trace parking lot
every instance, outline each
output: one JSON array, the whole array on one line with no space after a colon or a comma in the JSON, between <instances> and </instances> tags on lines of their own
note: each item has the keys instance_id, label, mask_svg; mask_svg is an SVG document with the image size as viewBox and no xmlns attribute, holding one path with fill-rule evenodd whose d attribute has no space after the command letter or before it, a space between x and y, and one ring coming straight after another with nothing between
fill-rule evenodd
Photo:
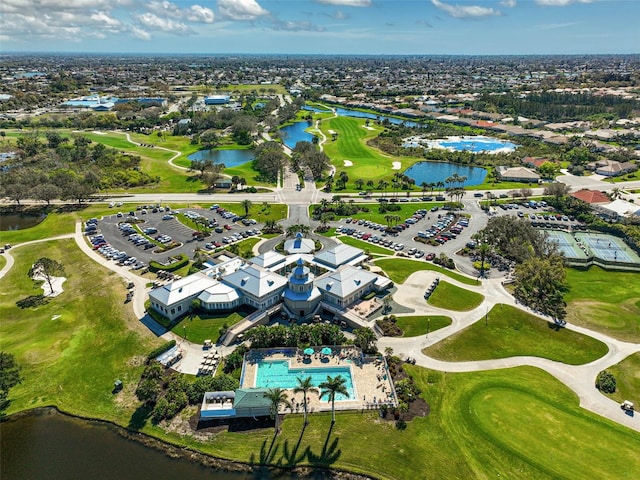
<instances>
[{"instance_id":1,"label":"parking lot","mask_svg":"<svg viewBox=\"0 0 640 480\"><path fill-rule=\"evenodd\" d=\"M85 226L85 232L97 251L106 257L127 265L142 268L146 267L151 260L164 261L170 256L185 254L191 257L196 248L211 250L240 241L251 236L259 235L261 225L255 220L241 218L234 214L223 209L208 210L200 209L196 210L182 209L175 212L168 207L140 206L135 210L124 212L115 212L98 220L88 222ZM211 233L205 237L194 235L197 231L181 222L178 217L190 218L204 223ZM163 244L167 246L175 244L174 248L164 251L160 248Z\"/></svg>"}]
</instances>

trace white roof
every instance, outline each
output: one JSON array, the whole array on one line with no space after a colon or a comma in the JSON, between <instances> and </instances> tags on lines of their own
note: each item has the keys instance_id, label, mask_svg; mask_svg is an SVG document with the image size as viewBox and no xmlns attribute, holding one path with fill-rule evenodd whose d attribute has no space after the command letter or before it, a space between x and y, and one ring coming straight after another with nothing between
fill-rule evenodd
<instances>
[{"instance_id":1,"label":"white roof","mask_svg":"<svg viewBox=\"0 0 640 480\"><path fill-rule=\"evenodd\" d=\"M620 216L626 217L632 215L640 215L640 205L635 204L621 199L618 199L610 203L602 205L599 207L615 213Z\"/></svg>"},{"instance_id":2,"label":"white roof","mask_svg":"<svg viewBox=\"0 0 640 480\"><path fill-rule=\"evenodd\" d=\"M321 252L315 255L315 259L320 263L324 263L336 267L344 264L362 255L363 255L363 250L346 244L339 244L332 248Z\"/></svg>"},{"instance_id":3,"label":"white roof","mask_svg":"<svg viewBox=\"0 0 640 480\"><path fill-rule=\"evenodd\" d=\"M155 289L149 293L149 297L164 305L169 306L190 297L197 295L204 290L218 283L216 280L211 278L204 274L198 272Z\"/></svg>"},{"instance_id":4,"label":"white roof","mask_svg":"<svg viewBox=\"0 0 640 480\"><path fill-rule=\"evenodd\" d=\"M341 298L345 298L361 288L365 285L377 281L378 275L363 269L354 267L349 265L344 265L334 272L327 273L316 279L315 284L321 291L325 291Z\"/></svg>"},{"instance_id":5,"label":"white roof","mask_svg":"<svg viewBox=\"0 0 640 480\"><path fill-rule=\"evenodd\" d=\"M286 260L285 256L273 250L271 250L252 258L250 261L255 264L267 269L269 269L282 263Z\"/></svg>"},{"instance_id":6,"label":"white roof","mask_svg":"<svg viewBox=\"0 0 640 480\"><path fill-rule=\"evenodd\" d=\"M215 303L232 302L239 299L239 295L235 289L227 285L219 283L208 288L197 297L204 303Z\"/></svg>"},{"instance_id":7,"label":"white roof","mask_svg":"<svg viewBox=\"0 0 640 480\"><path fill-rule=\"evenodd\" d=\"M249 265L229 275L224 276L222 280L225 283L237 289L250 294L254 296L260 298L280 288L285 286L287 282L286 278L256 265Z\"/></svg>"}]
</instances>

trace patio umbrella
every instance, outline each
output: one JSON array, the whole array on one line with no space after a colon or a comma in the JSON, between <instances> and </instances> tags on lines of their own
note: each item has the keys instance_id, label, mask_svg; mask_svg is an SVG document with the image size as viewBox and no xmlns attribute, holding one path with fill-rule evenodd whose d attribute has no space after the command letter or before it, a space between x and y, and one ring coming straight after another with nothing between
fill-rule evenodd
<instances>
[{"instance_id":1,"label":"patio umbrella","mask_svg":"<svg viewBox=\"0 0 640 480\"><path fill-rule=\"evenodd\" d=\"M330 355L332 352L331 348L327 347L323 347L325 348L322 348L321 353L324 355Z\"/></svg>"},{"instance_id":2,"label":"patio umbrella","mask_svg":"<svg viewBox=\"0 0 640 480\"><path fill-rule=\"evenodd\" d=\"M307 348L304 350L304 354L307 355L312 355L314 353L314 349L312 348Z\"/></svg>"}]
</instances>

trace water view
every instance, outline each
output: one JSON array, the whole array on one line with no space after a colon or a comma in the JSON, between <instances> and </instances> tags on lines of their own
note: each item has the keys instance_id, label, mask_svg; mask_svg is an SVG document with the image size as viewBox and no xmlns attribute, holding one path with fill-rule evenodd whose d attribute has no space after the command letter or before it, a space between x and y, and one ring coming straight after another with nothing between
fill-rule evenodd
<instances>
[{"instance_id":1,"label":"water view","mask_svg":"<svg viewBox=\"0 0 640 480\"><path fill-rule=\"evenodd\" d=\"M200 480L242 480L271 478L268 473L256 474L224 472L205 467L186 459L169 457L162 452L123 437L112 426L78 420L58 414L47 413L28 416L14 421L3 422L0 426L0 459L3 480L26 480L41 479L60 480L75 479L110 480L117 478L143 480L181 479ZM278 475L278 479L287 480L294 476ZM306 477L295 476L301 480Z\"/></svg>"},{"instance_id":2,"label":"water view","mask_svg":"<svg viewBox=\"0 0 640 480\"><path fill-rule=\"evenodd\" d=\"M8 231L25 229L30 228L40 223L46 218L46 214L35 215L21 214L0 214L0 231Z\"/></svg>"},{"instance_id":3,"label":"water view","mask_svg":"<svg viewBox=\"0 0 640 480\"><path fill-rule=\"evenodd\" d=\"M445 149L453 152L467 151L473 153L508 153L513 151L518 147L514 143L484 136L463 136L465 137L452 136L442 139L425 139L419 136L415 136L404 140L403 147L420 147Z\"/></svg>"},{"instance_id":4,"label":"water view","mask_svg":"<svg viewBox=\"0 0 640 480\"><path fill-rule=\"evenodd\" d=\"M244 164L253 160L255 156L255 151L248 149L243 150L237 149L207 149L205 150L200 150L188 156L188 160L196 160L211 159L216 163L222 163L228 168L235 167Z\"/></svg>"},{"instance_id":5,"label":"water view","mask_svg":"<svg viewBox=\"0 0 640 480\"><path fill-rule=\"evenodd\" d=\"M419 187L423 182L428 183L435 182L433 183L444 182L449 177L456 173L460 176L464 176L468 178L464 183L465 186L472 186L481 184L484 182L487 172L485 168L467 166L450 163L424 161L415 164L404 172L406 175L414 179Z\"/></svg>"},{"instance_id":6,"label":"water view","mask_svg":"<svg viewBox=\"0 0 640 480\"><path fill-rule=\"evenodd\" d=\"M311 125L306 121L300 121L286 126L278 130L284 134L284 138L283 140L285 145L292 149L294 148L297 142L303 141L312 142L314 135L305 131Z\"/></svg>"}]
</instances>

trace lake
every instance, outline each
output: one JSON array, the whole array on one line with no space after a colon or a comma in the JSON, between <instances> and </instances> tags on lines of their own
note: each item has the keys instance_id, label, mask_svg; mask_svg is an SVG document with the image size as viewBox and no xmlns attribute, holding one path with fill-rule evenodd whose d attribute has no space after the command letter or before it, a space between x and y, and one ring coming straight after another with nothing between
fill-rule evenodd
<instances>
[{"instance_id":1,"label":"lake","mask_svg":"<svg viewBox=\"0 0 640 480\"><path fill-rule=\"evenodd\" d=\"M311 126L307 121L300 121L286 126L278 130L284 134L284 138L283 140L285 145L292 149L294 148L297 142L303 141L312 142L314 137L314 135L304 131Z\"/></svg>"},{"instance_id":2,"label":"lake","mask_svg":"<svg viewBox=\"0 0 640 480\"><path fill-rule=\"evenodd\" d=\"M417 186L420 186L423 182L430 183L445 182L446 179L456 173L460 176L466 176L467 180L464 182L464 186L470 186L482 184L484 182L487 172L484 168L461 165L451 163L422 161L415 164L405 171L404 174L415 180Z\"/></svg>"},{"instance_id":3,"label":"lake","mask_svg":"<svg viewBox=\"0 0 640 480\"><path fill-rule=\"evenodd\" d=\"M227 168L235 167L251 161L255 158L255 152L250 149L210 149L200 150L188 156L188 160L196 160L211 159L216 163L222 163Z\"/></svg>"},{"instance_id":4,"label":"lake","mask_svg":"<svg viewBox=\"0 0 640 480\"><path fill-rule=\"evenodd\" d=\"M2 467L2 480L60 480L75 479L112 480L116 478L143 480L171 480L178 479L201 480L243 480L272 478L268 474L224 472L181 458L171 458L160 451L124 437L117 433L116 428L107 424L85 421L54 413L40 412L0 424L0 463ZM288 480L295 477L286 475L277 475L278 479ZM296 479L313 478L325 478L320 475L312 477L295 476Z\"/></svg>"},{"instance_id":5,"label":"lake","mask_svg":"<svg viewBox=\"0 0 640 480\"><path fill-rule=\"evenodd\" d=\"M0 231L8 231L25 229L30 228L38 224L46 218L46 214L35 215L17 214L0 214Z\"/></svg>"}]
</instances>

